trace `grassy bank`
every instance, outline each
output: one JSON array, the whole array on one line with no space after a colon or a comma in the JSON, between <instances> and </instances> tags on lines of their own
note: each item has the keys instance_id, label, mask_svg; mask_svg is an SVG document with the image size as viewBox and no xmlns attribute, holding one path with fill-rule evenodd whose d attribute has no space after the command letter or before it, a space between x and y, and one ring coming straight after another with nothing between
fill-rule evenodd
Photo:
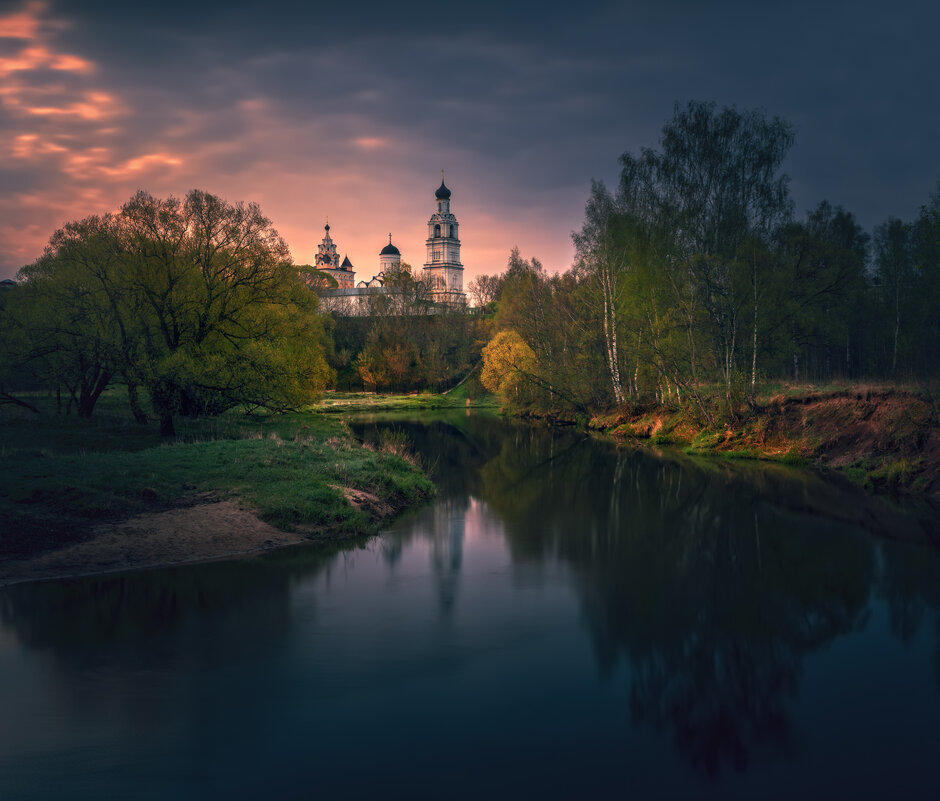
<instances>
[{"instance_id":1,"label":"grassy bank","mask_svg":"<svg viewBox=\"0 0 940 801\"><path fill-rule=\"evenodd\" d=\"M402 442L372 450L357 443L339 417L312 412L266 418L250 418L235 414L212 419L181 421L178 438L171 442L161 440L154 426L138 427L123 410L124 400L119 393L105 398L91 421L58 415L48 407L39 415L7 407L0 413L0 453L5 473L0 494L0 555L15 555L44 550L83 538L92 523L117 520L152 511L197 504L209 499L233 498L275 527L315 537L362 534L374 530L382 519L400 509L429 497L434 488L419 466L402 457Z\"/></svg>"},{"instance_id":2,"label":"grassy bank","mask_svg":"<svg viewBox=\"0 0 940 801\"><path fill-rule=\"evenodd\" d=\"M472 407L477 408L495 408L499 405L494 395L482 394L470 395L464 387L459 387L446 394L429 393L391 394L356 392L327 392L316 408L325 413L352 413L382 411L418 411Z\"/></svg>"},{"instance_id":3,"label":"grassy bank","mask_svg":"<svg viewBox=\"0 0 940 801\"><path fill-rule=\"evenodd\" d=\"M705 425L686 409L662 407L639 408L629 413L611 413L593 418L591 426L620 438L646 440L683 447L689 454L768 460L836 469L872 490L885 490L940 497L940 406L934 393L922 390L885 387L788 387L770 387L751 404L718 425Z\"/></svg>"}]
</instances>

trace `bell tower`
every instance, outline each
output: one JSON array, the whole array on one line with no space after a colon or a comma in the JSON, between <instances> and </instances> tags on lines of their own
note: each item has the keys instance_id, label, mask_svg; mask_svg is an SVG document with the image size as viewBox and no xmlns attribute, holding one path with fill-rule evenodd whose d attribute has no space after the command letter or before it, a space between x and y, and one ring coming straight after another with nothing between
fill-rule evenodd
<instances>
[{"instance_id":1,"label":"bell tower","mask_svg":"<svg viewBox=\"0 0 940 801\"><path fill-rule=\"evenodd\" d=\"M463 305L467 301L463 288L463 267L460 261L460 241L458 237L458 222L450 210L451 191L446 187L442 169L442 182L435 195L437 209L428 222L427 255L423 270L429 297L432 301L454 305Z\"/></svg>"},{"instance_id":2,"label":"bell tower","mask_svg":"<svg viewBox=\"0 0 940 801\"><path fill-rule=\"evenodd\" d=\"M354 267L346 256L341 265L336 246L330 235L330 226L328 221L324 228L325 234L318 248L315 265L317 269L332 276L337 282L339 288L343 289L354 287Z\"/></svg>"}]
</instances>

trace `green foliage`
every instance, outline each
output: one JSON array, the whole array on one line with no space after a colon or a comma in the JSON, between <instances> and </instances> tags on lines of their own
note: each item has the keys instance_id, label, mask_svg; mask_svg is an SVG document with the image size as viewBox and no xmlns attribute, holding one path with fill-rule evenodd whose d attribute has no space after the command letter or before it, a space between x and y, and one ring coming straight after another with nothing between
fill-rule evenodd
<instances>
[{"instance_id":1,"label":"green foliage","mask_svg":"<svg viewBox=\"0 0 940 801\"><path fill-rule=\"evenodd\" d=\"M90 416L100 394L113 379L121 377L131 388L145 387L160 417L164 433L173 433L173 416L215 413L239 404L246 408L291 409L315 400L331 376L324 357L325 335L315 299L289 260L288 248L256 205L232 204L201 191L192 191L185 200L158 199L140 191L118 213L67 224L53 235L43 257L23 269L23 302L16 305L15 322L31 344L27 354L44 383L64 385L82 417Z\"/></svg>"},{"instance_id":2,"label":"green foliage","mask_svg":"<svg viewBox=\"0 0 940 801\"><path fill-rule=\"evenodd\" d=\"M691 102L665 123L658 148L622 155L620 181L615 194L596 181L592 184L581 229L573 234L577 257L571 271L552 277L513 250L505 274L474 288L479 295L493 282L498 288L492 337L511 331L532 351L526 366L526 408L568 410L630 409L652 404L683 410L699 425L713 427L741 418L754 405L760 380L786 377L795 384L827 382L860 376L931 377L940 367L940 189L912 223L890 220L869 238L850 212L823 201L802 219L794 219L782 163L794 140L793 127L779 117ZM501 395L521 398L518 387Z\"/></svg>"},{"instance_id":3,"label":"green foliage","mask_svg":"<svg viewBox=\"0 0 940 801\"><path fill-rule=\"evenodd\" d=\"M574 275L547 275L536 258L523 259L515 247L510 255L493 324L496 338L505 331L516 345L507 352L510 362L501 357L503 374L508 363L517 360L515 371L517 382L511 389L515 407L548 411L561 409L583 411L592 405L604 403L606 386L597 382L597 376L603 374L603 362L595 328L583 324L575 312L579 287ZM484 387L491 390L498 384L483 380ZM531 352L534 362L527 355L525 349ZM507 345L511 339L502 339Z\"/></svg>"},{"instance_id":4,"label":"green foliage","mask_svg":"<svg viewBox=\"0 0 940 801\"><path fill-rule=\"evenodd\" d=\"M335 323L336 351L334 364L342 380L341 387L347 389L363 387L371 391L402 391L418 389L428 389L439 392L453 386L463 378L480 358L485 320L467 315L460 310L436 309L434 314L412 313L392 307L381 306L381 312L366 318L338 318ZM373 312L379 311L379 306L373 306Z\"/></svg>"}]
</instances>

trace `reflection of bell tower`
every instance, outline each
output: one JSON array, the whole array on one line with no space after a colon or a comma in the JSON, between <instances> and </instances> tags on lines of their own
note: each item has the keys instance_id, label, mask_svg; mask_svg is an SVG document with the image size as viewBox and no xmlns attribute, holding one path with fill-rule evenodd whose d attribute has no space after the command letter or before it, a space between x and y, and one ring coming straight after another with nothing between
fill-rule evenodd
<instances>
[{"instance_id":1,"label":"reflection of bell tower","mask_svg":"<svg viewBox=\"0 0 940 801\"><path fill-rule=\"evenodd\" d=\"M465 295L463 291L463 267L460 262L460 242L458 238L457 221L455 217L450 211L451 192L444 183L442 170L442 183L435 193L437 210L429 220L429 237L426 242L427 248L427 260L424 266L424 277L430 300L456 305L465 303Z\"/></svg>"},{"instance_id":2,"label":"reflection of bell tower","mask_svg":"<svg viewBox=\"0 0 940 801\"><path fill-rule=\"evenodd\" d=\"M431 565L436 582L441 611L446 614L452 614L456 601L463 555L463 547L466 531L466 509L461 507L455 500L439 502L435 508L431 547Z\"/></svg>"},{"instance_id":3,"label":"reflection of bell tower","mask_svg":"<svg viewBox=\"0 0 940 801\"><path fill-rule=\"evenodd\" d=\"M317 269L332 276L337 282L339 288L352 288L354 284L354 275L353 266L347 256L340 265L339 255L335 244L330 236L330 226L327 222L325 226L325 234L318 248L315 265Z\"/></svg>"}]
</instances>

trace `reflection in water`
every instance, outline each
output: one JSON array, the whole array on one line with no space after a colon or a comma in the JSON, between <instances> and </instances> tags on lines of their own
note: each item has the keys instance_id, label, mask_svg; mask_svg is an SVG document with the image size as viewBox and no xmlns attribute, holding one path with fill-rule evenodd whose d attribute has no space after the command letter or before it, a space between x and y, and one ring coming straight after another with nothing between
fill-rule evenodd
<instances>
[{"instance_id":1,"label":"reflection in water","mask_svg":"<svg viewBox=\"0 0 940 801\"><path fill-rule=\"evenodd\" d=\"M644 450L618 450L573 432L484 422L477 418L431 428L399 422L423 456L448 453L447 474L498 512L515 562L557 559L571 567L602 673L609 675L622 655L632 667L630 710L633 721L669 732L689 765L713 775L725 764L744 770L755 752L789 754L799 745L787 709L798 693L803 658L838 637L864 627L869 617L869 592L877 585L875 544L847 525L802 510L853 510L870 502L851 487L837 488L806 474L777 466L741 467L656 457ZM940 621L940 581L923 581L913 609L897 611L898 599L890 599L893 619L906 610L912 623L927 605ZM917 547L886 546L887 551L903 553L921 571L940 572L937 555ZM923 521L898 519L893 529L917 533ZM893 562L889 561L881 584L892 588ZM509 433L493 438L492 431L500 427ZM930 587L930 601L921 593Z\"/></svg>"},{"instance_id":2,"label":"reflection in water","mask_svg":"<svg viewBox=\"0 0 940 801\"><path fill-rule=\"evenodd\" d=\"M296 580L326 570L339 549L335 546L315 550L291 549L270 555L264 560L217 562L194 570L187 567L98 576L82 579L28 583L5 588L0 594L0 622L16 633L20 642L31 649L48 650L65 663L90 658L113 643L144 642L185 628L194 617L210 617L219 635L219 647L256 647L262 650L273 644L289 627L290 585ZM240 644L226 636L226 631L250 629L257 637ZM223 659L229 654L216 652Z\"/></svg>"},{"instance_id":3,"label":"reflection in water","mask_svg":"<svg viewBox=\"0 0 940 801\"><path fill-rule=\"evenodd\" d=\"M931 554L926 556L920 549L886 548L883 555L883 569L878 591L887 603L892 634L907 645L914 639L922 625L932 625L935 645L933 670L938 686L940 686L940 562Z\"/></svg>"},{"instance_id":4,"label":"reflection in water","mask_svg":"<svg viewBox=\"0 0 940 801\"><path fill-rule=\"evenodd\" d=\"M498 773L503 794L561 796L623 787L628 763L630 786L667 795L716 786L718 795L787 795L814 778L795 767L819 763L816 729L823 725L803 697L832 697L856 664L834 663L829 677L819 671L841 643L855 643L867 662L900 648L918 654L920 632L929 632L935 653L930 680L940 685L940 563L933 548L871 539L857 523L888 527L892 534L917 538L930 521L920 509L912 517L853 490L784 468L693 461L679 454L623 449L568 431L541 429L463 413L430 421L361 422L353 428L367 439L385 424L402 428L435 475L440 497L368 544L294 549L247 561L9 587L0 595L0 757L0 795L53 798L82 778L87 798L153 781L154 796L294 794L316 765L317 787L326 795L374 795L407 778L412 791L446 786L453 797L488 794ZM855 730L892 726L862 692L837 733L847 754ZM884 770L923 784L914 728L900 756ZM783 756L795 786L772 777L753 785L712 784L745 773L753 782ZM909 668L896 681L910 685L929 722L937 703ZM114 754L92 779L79 753ZM676 756L687 767L687 778L661 786ZM464 755L472 751L487 770L466 773ZM61 776L42 791L35 777ZM419 776L410 761L416 751L424 755ZM371 771L359 770L359 753L367 753ZM233 769L255 765L250 777Z\"/></svg>"}]
</instances>

